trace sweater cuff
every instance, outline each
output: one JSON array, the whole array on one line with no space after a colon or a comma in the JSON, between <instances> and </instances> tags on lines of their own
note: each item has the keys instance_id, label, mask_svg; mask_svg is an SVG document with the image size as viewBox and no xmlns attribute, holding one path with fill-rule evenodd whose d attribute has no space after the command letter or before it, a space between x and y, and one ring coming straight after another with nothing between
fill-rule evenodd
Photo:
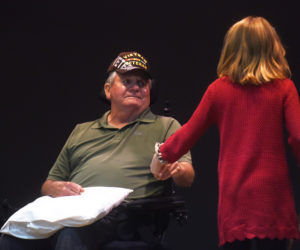
<instances>
[{"instance_id":1,"label":"sweater cuff","mask_svg":"<svg viewBox=\"0 0 300 250\"><path fill-rule=\"evenodd\" d=\"M162 156L161 152L160 151L160 147L164 144L162 143L158 143L158 141L155 145L155 152L157 156L157 157L161 164L166 164L167 162Z\"/></svg>"}]
</instances>

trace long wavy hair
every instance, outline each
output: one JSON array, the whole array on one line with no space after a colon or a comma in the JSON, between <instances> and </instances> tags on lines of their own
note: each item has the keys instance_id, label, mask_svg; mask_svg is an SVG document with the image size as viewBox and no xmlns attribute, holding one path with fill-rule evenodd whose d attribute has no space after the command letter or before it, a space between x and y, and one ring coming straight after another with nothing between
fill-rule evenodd
<instances>
[{"instance_id":1,"label":"long wavy hair","mask_svg":"<svg viewBox=\"0 0 300 250\"><path fill-rule=\"evenodd\" d=\"M227 76L234 82L244 85L245 84L250 84L259 85L277 79L291 78L291 72L287 61L285 57L285 50L276 31L267 20L262 17L255 17L249 16L237 22L230 28L225 36L224 42L217 69L218 76L220 77Z\"/></svg>"}]
</instances>

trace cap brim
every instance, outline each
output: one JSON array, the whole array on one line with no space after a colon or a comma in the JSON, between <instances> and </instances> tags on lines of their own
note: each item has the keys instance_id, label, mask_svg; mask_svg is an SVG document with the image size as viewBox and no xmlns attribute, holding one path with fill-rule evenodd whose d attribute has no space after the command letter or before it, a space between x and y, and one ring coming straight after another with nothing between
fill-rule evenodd
<instances>
[{"instance_id":1,"label":"cap brim","mask_svg":"<svg viewBox=\"0 0 300 250\"><path fill-rule=\"evenodd\" d=\"M131 68L130 70L122 69L115 69L116 72L121 74L125 74L125 73L137 71L142 72L149 78L152 79L152 77L149 73L149 72L139 67L135 67L137 68Z\"/></svg>"}]
</instances>

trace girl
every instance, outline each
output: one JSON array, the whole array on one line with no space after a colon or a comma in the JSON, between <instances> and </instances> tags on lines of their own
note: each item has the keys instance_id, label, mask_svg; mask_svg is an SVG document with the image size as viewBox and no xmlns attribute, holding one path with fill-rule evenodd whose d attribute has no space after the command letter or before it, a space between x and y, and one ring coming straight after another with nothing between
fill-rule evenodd
<instances>
[{"instance_id":1,"label":"girl","mask_svg":"<svg viewBox=\"0 0 300 250\"><path fill-rule=\"evenodd\" d=\"M218 126L220 137L220 147L218 168L219 178L219 197L218 214L219 244L225 249L239 249L244 250L251 249L251 245L254 240L258 249L266 250L285 249L286 239L298 238L297 217L287 164L284 141L284 127L289 135L288 140L300 164L300 106L298 94L293 82L289 79L291 75L288 63L285 58L285 51L275 30L265 18L249 16L234 24L228 31L226 35L217 70L219 78L210 84L197 108L188 122L164 143L156 145L156 153L152 165L161 166L163 171L162 163L173 163L189 150L209 126L215 122ZM160 178L159 173L155 178Z\"/></svg>"}]
</instances>

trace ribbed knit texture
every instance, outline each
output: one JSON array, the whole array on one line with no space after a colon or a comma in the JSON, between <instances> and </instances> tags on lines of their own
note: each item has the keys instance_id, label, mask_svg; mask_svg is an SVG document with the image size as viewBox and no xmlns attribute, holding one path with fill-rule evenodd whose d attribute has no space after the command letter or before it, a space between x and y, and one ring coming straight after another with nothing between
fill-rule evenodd
<instances>
[{"instance_id":1,"label":"ribbed knit texture","mask_svg":"<svg viewBox=\"0 0 300 250\"><path fill-rule=\"evenodd\" d=\"M214 123L218 125L220 137L220 147L218 168L219 182L218 224L220 245L237 240L250 239L255 237L272 239L295 238L299 237L297 217L287 164L284 141L284 126L289 134L288 140L299 163L300 163L300 106L298 94L293 82L288 79L275 81L258 86L250 85L244 86L231 82L226 76L215 81L209 86L197 108L188 122L164 143L161 149L162 157L169 162L173 162L190 149L210 125Z\"/></svg>"}]
</instances>

